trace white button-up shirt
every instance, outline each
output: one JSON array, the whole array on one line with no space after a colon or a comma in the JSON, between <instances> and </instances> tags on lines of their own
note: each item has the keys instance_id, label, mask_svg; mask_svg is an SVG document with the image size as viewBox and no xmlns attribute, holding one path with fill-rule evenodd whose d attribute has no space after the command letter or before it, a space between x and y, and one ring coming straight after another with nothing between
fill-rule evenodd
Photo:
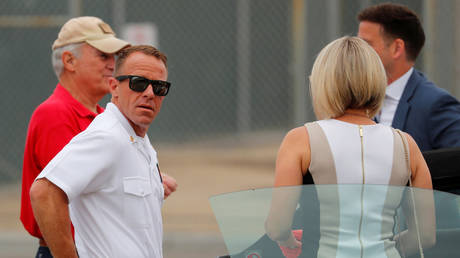
<instances>
[{"instance_id":1,"label":"white button-up shirt","mask_svg":"<svg viewBox=\"0 0 460 258\"><path fill-rule=\"evenodd\" d=\"M163 201L164 191L157 164L157 155L150 143L147 134L144 138L137 136L128 121L113 103L108 103L105 111L96 117L86 130L74 137L52 161L48 164L37 178L46 178L64 191L69 199L71 220L75 228L75 241L79 257L162 257L162 224L161 209Z\"/></svg>"},{"instance_id":2,"label":"white button-up shirt","mask_svg":"<svg viewBox=\"0 0 460 258\"><path fill-rule=\"evenodd\" d=\"M385 125L391 126L394 118L395 113L401 97L408 81L414 69L412 68L402 76L386 87L386 93L381 111L379 113L376 117L378 122Z\"/></svg>"}]
</instances>

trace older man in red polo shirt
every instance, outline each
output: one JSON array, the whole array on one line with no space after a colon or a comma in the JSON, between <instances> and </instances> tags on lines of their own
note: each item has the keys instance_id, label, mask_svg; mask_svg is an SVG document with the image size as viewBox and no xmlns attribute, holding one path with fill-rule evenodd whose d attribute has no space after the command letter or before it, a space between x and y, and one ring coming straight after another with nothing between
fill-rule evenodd
<instances>
[{"instance_id":1,"label":"older man in red polo shirt","mask_svg":"<svg viewBox=\"0 0 460 258\"><path fill-rule=\"evenodd\" d=\"M40 246L36 256L41 258L52 257L35 220L31 206L29 192L32 184L37 176L48 163L73 137L85 129L99 113L104 111L97 103L109 92L109 78L113 76L114 64L114 54L130 44L117 38L109 25L95 17L79 17L72 19L65 23L52 47L52 61L54 69L59 81L52 95L36 108L30 120L26 142L23 165L21 208L20 218L26 230L33 236L39 238ZM165 198L178 186L173 178L164 175Z\"/></svg>"}]
</instances>

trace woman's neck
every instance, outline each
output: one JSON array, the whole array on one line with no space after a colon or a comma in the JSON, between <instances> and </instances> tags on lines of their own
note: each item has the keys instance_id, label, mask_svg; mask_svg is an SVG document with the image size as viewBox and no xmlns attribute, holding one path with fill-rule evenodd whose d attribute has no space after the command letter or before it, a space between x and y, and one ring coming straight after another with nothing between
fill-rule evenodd
<instances>
[{"instance_id":1,"label":"woman's neck","mask_svg":"<svg viewBox=\"0 0 460 258\"><path fill-rule=\"evenodd\" d=\"M376 124L369 116L367 110L359 109L347 109L342 115L335 118L334 119L350 123L356 124L367 125L371 125Z\"/></svg>"}]
</instances>

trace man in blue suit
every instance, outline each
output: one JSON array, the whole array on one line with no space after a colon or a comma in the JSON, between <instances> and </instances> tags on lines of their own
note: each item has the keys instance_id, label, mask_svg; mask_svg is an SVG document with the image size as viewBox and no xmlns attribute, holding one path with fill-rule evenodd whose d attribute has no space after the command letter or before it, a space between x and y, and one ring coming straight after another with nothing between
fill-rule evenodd
<instances>
[{"instance_id":1,"label":"man in blue suit","mask_svg":"<svg viewBox=\"0 0 460 258\"><path fill-rule=\"evenodd\" d=\"M390 3L386 3L369 7L361 11L358 16L359 24L358 36L368 42L376 51L379 55L387 73L388 85L384 102L381 112L375 118L378 122L400 129L410 134L415 140L422 151L460 146L460 104L458 100L426 78L421 72L413 68L416 59L425 42L425 35L419 19L413 11L402 5Z\"/></svg>"}]
</instances>

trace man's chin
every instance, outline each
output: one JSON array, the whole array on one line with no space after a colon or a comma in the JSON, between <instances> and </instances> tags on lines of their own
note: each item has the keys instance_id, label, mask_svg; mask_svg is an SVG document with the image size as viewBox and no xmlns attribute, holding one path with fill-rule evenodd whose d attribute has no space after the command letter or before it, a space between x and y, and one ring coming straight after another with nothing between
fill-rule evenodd
<instances>
[{"instance_id":1,"label":"man's chin","mask_svg":"<svg viewBox=\"0 0 460 258\"><path fill-rule=\"evenodd\" d=\"M154 118L141 118L143 119L139 119L136 123L139 127L143 127L148 129L148 128L151 124L153 122Z\"/></svg>"},{"instance_id":2,"label":"man's chin","mask_svg":"<svg viewBox=\"0 0 460 258\"><path fill-rule=\"evenodd\" d=\"M110 87L107 82L107 85L102 85L104 86L99 87L99 92L102 94L104 94L104 96L110 93Z\"/></svg>"}]
</instances>

